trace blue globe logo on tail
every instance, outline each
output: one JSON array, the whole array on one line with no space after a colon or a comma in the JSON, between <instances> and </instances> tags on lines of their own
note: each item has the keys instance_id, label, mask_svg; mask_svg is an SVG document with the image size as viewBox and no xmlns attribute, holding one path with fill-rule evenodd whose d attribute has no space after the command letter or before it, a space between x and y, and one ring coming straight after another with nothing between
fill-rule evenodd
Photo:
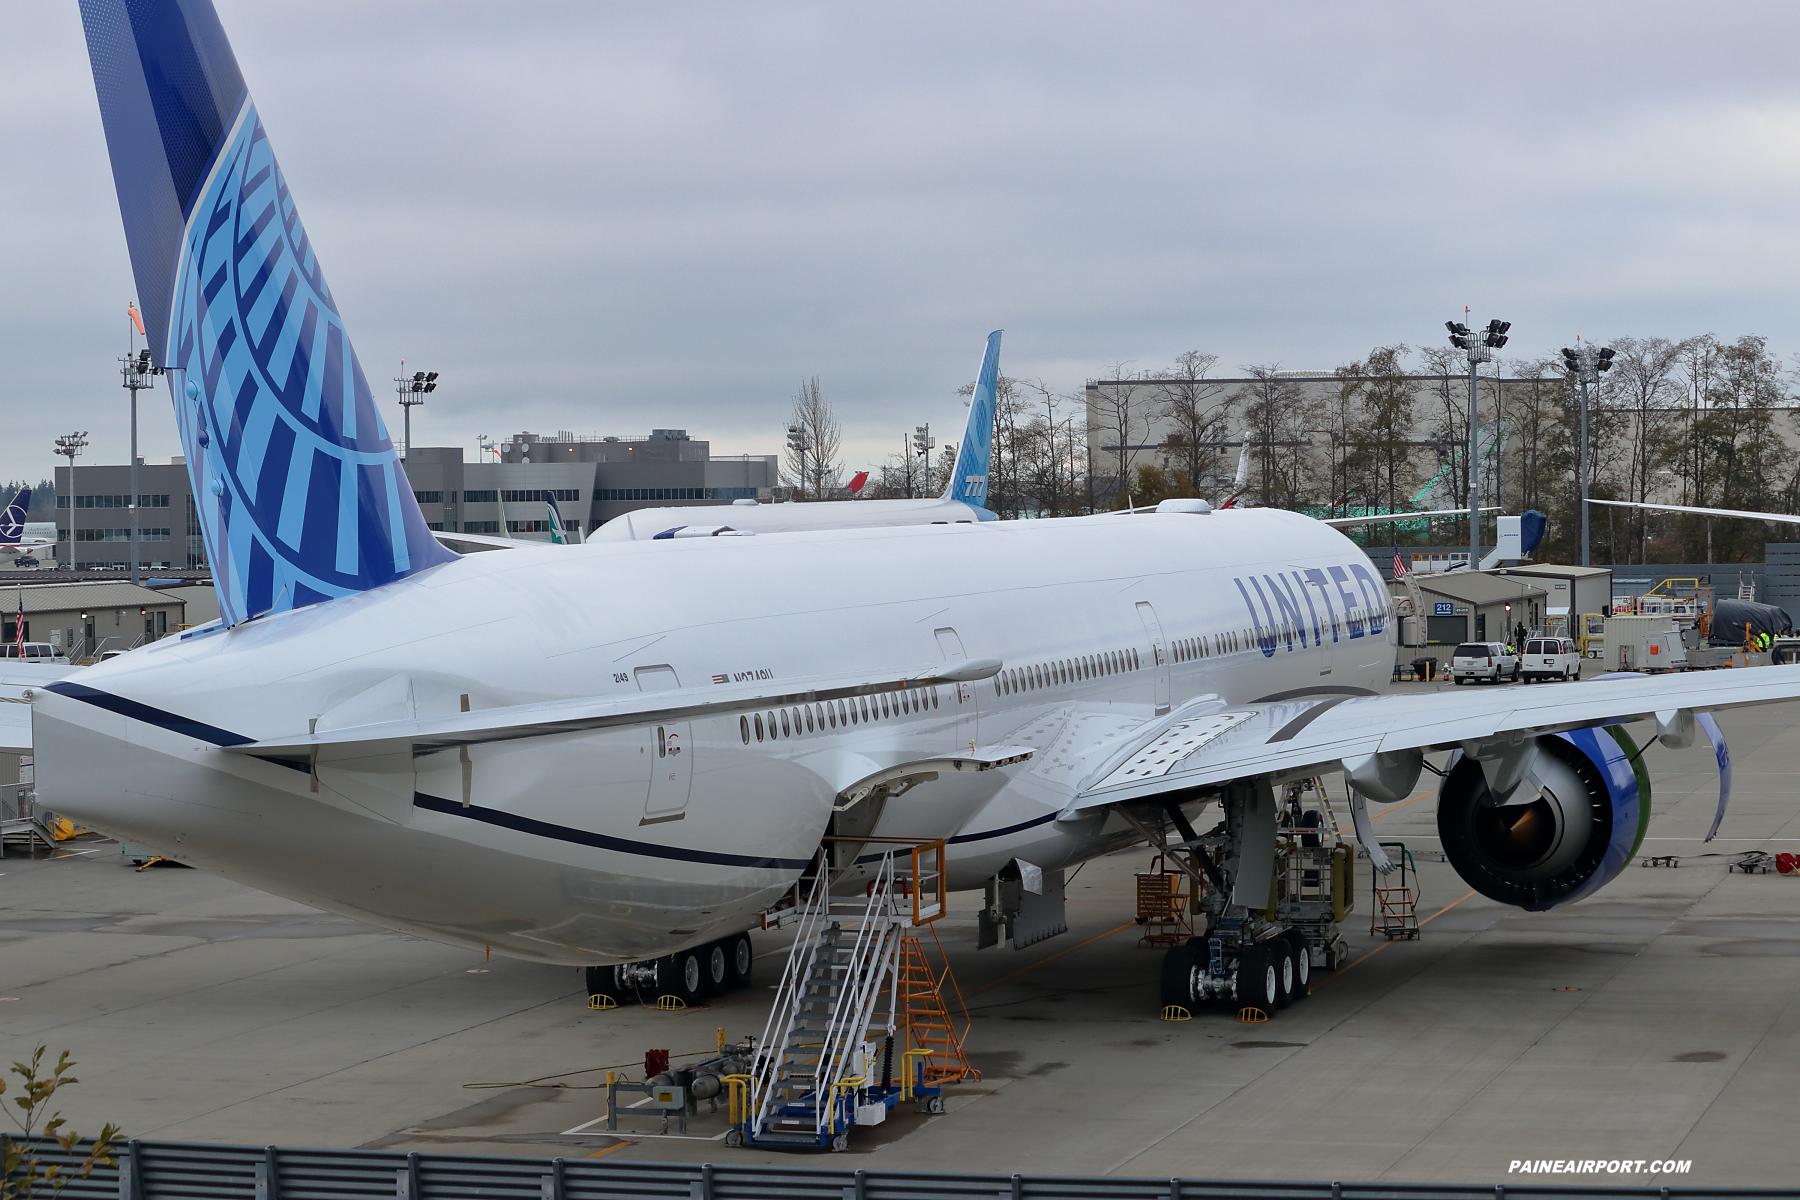
<instances>
[{"instance_id":1,"label":"blue globe logo on tail","mask_svg":"<svg viewBox=\"0 0 1800 1200\"><path fill-rule=\"evenodd\" d=\"M132 259L152 345L161 344L201 528L225 624L368 590L456 557L436 542L423 519L234 57L208 0L83 0L82 9Z\"/></svg>"}]
</instances>

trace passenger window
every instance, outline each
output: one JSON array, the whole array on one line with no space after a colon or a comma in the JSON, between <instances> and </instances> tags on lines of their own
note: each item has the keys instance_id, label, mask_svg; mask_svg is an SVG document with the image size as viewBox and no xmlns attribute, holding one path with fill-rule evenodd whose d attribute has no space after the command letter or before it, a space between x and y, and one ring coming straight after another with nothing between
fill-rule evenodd
<instances>
[{"instance_id":1,"label":"passenger window","mask_svg":"<svg viewBox=\"0 0 1800 1200\"><path fill-rule=\"evenodd\" d=\"M665 730L663 726L658 726L656 731L657 741L657 754L659 758L666 757L667 752Z\"/></svg>"},{"instance_id":2,"label":"passenger window","mask_svg":"<svg viewBox=\"0 0 1800 1200\"><path fill-rule=\"evenodd\" d=\"M837 728L838 718L836 709L828 703L825 707L825 713L830 723L830 727L834 729Z\"/></svg>"},{"instance_id":3,"label":"passenger window","mask_svg":"<svg viewBox=\"0 0 1800 1200\"><path fill-rule=\"evenodd\" d=\"M767 712L767 723L770 740L774 740L777 735L776 715L773 711Z\"/></svg>"},{"instance_id":4,"label":"passenger window","mask_svg":"<svg viewBox=\"0 0 1800 1200\"><path fill-rule=\"evenodd\" d=\"M791 736L788 711L782 710L780 717L783 738Z\"/></svg>"},{"instance_id":5,"label":"passenger window","mask_svg":"<svg viewBox=\"0 0 1800 1200\"><path fill-rule=\"evenodd\" d=\"M740 716L740 729L743 742L747 746L750 742L750 727L748 717Z\"/></svg>"},{"instance_id":6,"label":"passenger window","mask_svg":"<svg viewBox=\"0 0 1800 1200\"><path fill-rule=\"evenodd\" d=\"M931 689L930 696L931 707L935 709L939 707L939 690L935 687Z\"/></svg>"},{"instance_id":7,"label":"passenger window","mask_svg":"<svg viewBox=\"0 0 1800 1200\"><path fill-rule=\"evenodd\" d=\"M870 718L870 712L869 703L866 697L859 699L859 706L861 710L861 716L863 721L868 721Z\"/></svg>"},{"instance_id":8,"label":"passenger window","mask_svg":"<svg viewBox=\"0 0 1800 1200\"><path fill-rule=\"evenodd\" d=\"M764 729L762 715L756 714L754 720L756 739L760 744L764 739Z\"/></svg>"},{"instance_id":9,"label":"passenger window","mask_svg":"<svg viewBox=\"0 0 1800 1200\"><path fill-rule=\"evenodd\" d=\"M889 715L888 702L888 698L886 694L882 694L879 700L881 718L886 719Z\"/></svg>"},{"instance_id":10,"label":"passenger window","mask_svg":"<svg viewBox=\"0 0 1800 1200\"><path fill-rule=\"evenodd\" d=\"M846 708L845 701L839 700L837 703L837 713L840 726L848 728L851 724L850 713Z\"/></svg>"},{"instance_id":11,"label":"passenger window","mask_svg":"<svg viewBox=\"0 0 1800 1200\"><path fill-rule=\"evenodd\" d=\"M812 710L809 708L802 711L805 717L805 725L807 733L814 733L814 724Z\"/></svg>"}]
</instances>

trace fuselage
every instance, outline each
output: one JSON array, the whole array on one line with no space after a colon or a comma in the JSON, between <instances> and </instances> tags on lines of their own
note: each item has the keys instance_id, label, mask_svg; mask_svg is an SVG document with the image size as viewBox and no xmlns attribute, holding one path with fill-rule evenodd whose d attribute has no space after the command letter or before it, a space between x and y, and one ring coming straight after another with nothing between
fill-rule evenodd
<instances>
[{"instance_id":1,"label":"fuselage","mask_svg":"<svg viewBox=\"0 0 1800 1200\"><path fill-rule=\"evenodd\" d=\"M588 542L646 540L680 527L728 525L734 529L758 533L785 533L896 526L985 522L996 520L993 512L953 499L922 498L798 503L676 506L633 510L603 524L589 535Z\"/></svg>"},{"instance_id":2,"label":"fuselage","mask_svg":"<svg viewBox=\"0 0 1800 1200\"><path fill-rule=\"evenodd\" d=\"M590 545L476 554L395 584L196 637L167 640L80 673L82 695L38 692L33 710L40 801L54 811L265 890L397 929L546 962L589 963L648 958L745 928L789 887L816 851L843 789L887 767L983 745L1033 748L949 834L951 887L975 887L1014 856L1053 870L1121 843L1105 816L1058 819L1084 778L1157 715L1205 693L1241 702L1322 686L1382 690L1391 674L1392 631L1385 588L1363 552L1333 529L1295 514L1261 509L1204 515L1158 514ZM668 691L674 706L724 684L894 672L957 659L1002 659L998 676L855 704L754 706L698 718L492 743L413 757L405 745L287 765L224 749L227 744L509 705Z\"/></svg>"}]
</instances>

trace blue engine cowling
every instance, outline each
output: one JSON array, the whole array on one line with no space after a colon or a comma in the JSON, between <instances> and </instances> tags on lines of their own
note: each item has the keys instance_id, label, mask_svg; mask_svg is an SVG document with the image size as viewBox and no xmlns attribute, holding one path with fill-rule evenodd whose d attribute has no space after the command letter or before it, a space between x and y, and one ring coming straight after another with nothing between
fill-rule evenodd
<instances>
[{"instance_id":1,"label":"blue engine cowling","mask_svg":"<svg viewBox=\"0 0 1800 1200\"><path fill-rule=\"evenodd\" d=\"M1444 853L1458 874L1483 896L1531 911L1541 911L1584 898L1611 881L1635 854L1646 832L1650 809L1650 787L1638 747L1621 726L1539 736L1535 772L1544 789L1531 803L1495 807L1480 765L1459 752L1453 753L1439 790L1437 820Z\"/></svg>"}]
</instances>

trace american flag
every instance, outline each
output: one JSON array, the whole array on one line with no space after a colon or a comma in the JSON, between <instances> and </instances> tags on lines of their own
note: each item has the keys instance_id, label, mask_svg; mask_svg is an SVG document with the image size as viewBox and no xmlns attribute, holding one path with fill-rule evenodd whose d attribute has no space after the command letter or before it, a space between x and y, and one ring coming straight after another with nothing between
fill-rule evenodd
<instances>
[{"instance_id":1,"label":"american flag","mask_svg":"<svg viewBox=\"0 0 1800 1200\"><path fill-rule=\"evenodd\" d=\"M1407 573L1407 569L1400 553L1397 550L1394 557L1394 567L1393 574L1394 578L1399 578Z\"/></svg>"}]
</instances>

